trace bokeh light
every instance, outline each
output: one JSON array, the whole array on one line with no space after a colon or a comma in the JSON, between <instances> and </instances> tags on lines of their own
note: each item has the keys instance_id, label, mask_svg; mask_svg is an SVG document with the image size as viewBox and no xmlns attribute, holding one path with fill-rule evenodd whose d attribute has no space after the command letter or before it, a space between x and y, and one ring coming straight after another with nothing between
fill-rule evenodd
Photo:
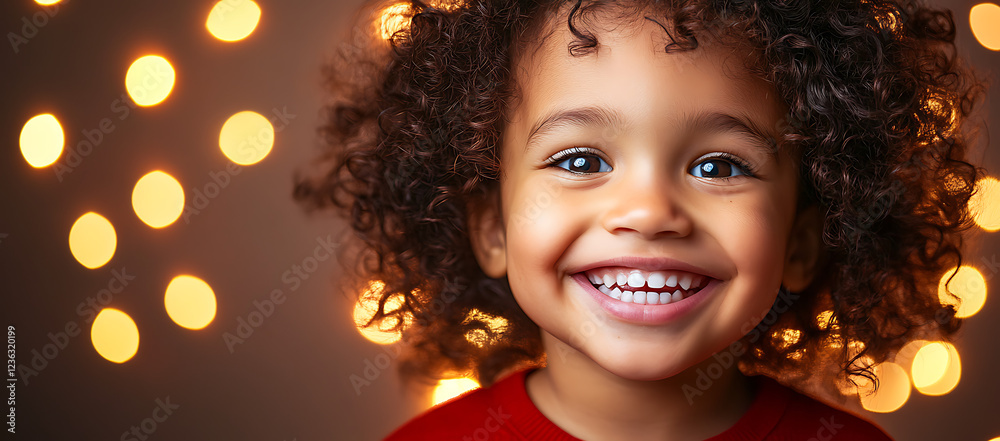
<instances>
[{"instance_id":1,"label":"bokeh light","mask_svg":"<svg viewBox=\"0 0 1000 441\"><path fill-rule=\"evenodd\" d=\"M159 55L146 55L135 60L128 69L125 80L126 91L135 103L140 106L152 106L160 103L168 97L173 89L176 77L174 70L169 61Z\"/></svg>"},{"instance_id":2,"label":"bokeh light","mask_svg":"<svg viewBox=\"0 0 1000 441\"><path fill-rule=\"evenodd\" d=\"M61 2L63 0L35 0L36 3L40 5L47 6L54 5Z\"/></svg>"},{"instance_id":3,"label":"bokeh light","mask_svg":"<svg viewBox=\"0 0 1000 441\"><path fill-rule=\"evenodd\" d=\"M829 329L827 328L839 329L839 325L837 324L832 310L825 310L816 315L816 324L819 329L824 330Z\"/></svg>"},{"instance_id":4,"label":"bokeh light","mask_svg":"<svg viewBox=\"0 0 1000 441\"><path fill-rule=\"evenodd\" d=\"M487 329L471 329L465 333L465 339L479 347L484 347L492 341L492 339L499 338L507 330L508 322L505 318L486 313L474 308L468 314L462 324L468 325L474 321L482 322Z\"/></svg>"},{"instance_id":5,"label":"bokeh light","mask_svg":"<svg viewBox=\"0 0 1000 441\"><path fill-rule=\"evenodd\" d=\"M37 168L45 167L54 163L61 155L64 147L65 139L63 130L59 122L53 114L41 114L33 117L25 123L20 134L19 142L22 155L31 166Z\"/></svg>"},{"instance_id":6,"label":"bokeh light","mask_svg":"<svg viewBox=\"0 0 1000 441\"><path fill-rule=\"evenodd\" d=\"M404 3L398 3L384 9L381 14L379 21L379 30L381 38L388 40L396 32L406 27L410 20L411 11L409 5Z\"/></svg>"},{"instance_id":7,"label":"bokeh light","mask_svg":"<svg viewBox=\"0 0 1000 441\"><path fill-rule=\"evenodd\" d=\"M216 297L211 287L202 279L188 275L180 275L173 278L168 285L164 298L165 307L169 317L179 326L189 329L202 329L212 322L216 314L217 306Z\"/></svg>"},{"instance_id":8,"label":"bokeh light","mask_svg":"<svg viewBox=\"0 0 1000 441\"><path fill-rule=\"evenodd\" d=\"M156 170L145 175L136 182L132 195L132 207L137 216L146 224L154 228L162 228L171 224L179 218L184 208L184 192L180 183L172 176L162 171Z\"/></svg>"},{"instance_id":9,"label":"bokeh light","mask_svg":"<svg viewBox=\"0 0 1000 441\"><path fill-rule=\"evenodd\" d=\"M873 394L870 386L864 390L859 390L859 397L862 405L867 411L882 413L892 412L902 407L909 398L911 389L910 380L905 369L897 364L890 362L885 362L872 367L878 380L878 388Z\"/></svg>"},{"instance_id":10,"label":"bokeh light","mask_svg":"<svg viewBox=\"0 0 1000 441\"><path fill-rule=\"evenodd\" d=\"M117 244L117 239L114 227L105 217L93 212L88 212L77 219L71 228L69 235L69 246L72 254L79 263L90 269L99 268L108 262L114 255Z\"/></svg>"},{"instance_id":11,"label":"bokeh light","mask_svg":"<svg viewBox=\"0 0 1000 441\"><path fill-rule=\"evenodd\" d=\"M914 387L922 394L936 396L947 394L955 388L960 380L961 374L961 361L956 348L951 344L944 342L931 342L921 348L914 358L912 369Z\"/></svg>"},{"instance_id":12,"label":"bokeh light","mask_svg":"<svg viewBox=\"0 0 1000 441\"><path fill-rule=\"evenodd\" d=\"M224 0L216 3L209 14L206 23L206 28L217 39L228 42L233 42L241 40L247 37L257 28L261 15L261 9L254 1L246 0L234 2L230 0Z\"/></svg>"},{"instance_id":13,"label":"bokeh light","mask_svg":"<svg viewBox=\"0 0 1000 441\"><path fill-rule=\"evenodd\" d=\"M446 379L439 381L432 394L432 407L451 399L471 390L475 389L479 387L479 383L472 379L465 377L460 378Z\"/></svg>"},{"instance_id":14,"label":"bokeh light","mask_svg":"<svg viewBox=\"0 0 1000 441\"><path fill-rule=\"evenodd\" d=\"M376 24L378 28L377 33L382 39L387 40L396 32L405 28L409 25L413 12L410 8L409 4L405 2L399 2L383 9L379 14ZM464 2L461 0L438 0L424 2L431 7L448 11L453 11L463 6Z\"/></svg>"},{"instance_id":15,"label":"bokeh light","mask_svg":"<svg viewBox=\"0 0 1000 441\"><path fill-rule=\"evenodd\" d=\"M372 281L359 297L353 311L353 317L357 330L368 340L378 344L391 344L397 342L401 337L401 330L394 329L399 320L394 317L389 317L379 322L374 323L370 326L365 326L377 312L380 299L385 285L380 281ZM398 294L386 300L384 307L385 313L390 313L399 309L403 304L403 297ZM404 319L404 327L412 322L412 315L407 314Z\"/></svg>"},{"instance_id":16,"label":"bokeh light","mask_svg":"<svg viewBox=\"0 0 1000 441\"><path fill-rule=\"evenodd\" d=\"M956 317L967 318L977 313L984 305L986 298L986 281L982 274L975 268L963 265L959 269L954 278L948 282L955 268L945 272L940 279L938 293L941 303L947 305L957 305ZM953 296L957 297L957 301Z\"/></svg>"},{"instance_id":17,"label":"bokeh light","mask_svg":"<svg viewBox=\"0 0 1000 441\"><path fill-rule=\"evenodd\" d=\"M786 328L784 329L779 329L772 332L772 339L778 349L783 350L799 342L803 333L797 329Z\"/></svg>"},{"instance_id":18,"label":"bokeh light","mask_svg":"<svg viewBox=\"0 0 1000 441\"><path fill-rule=\"evenodd\" d=\"M970 25L973 33L977 40L986 48L996 51L1000 50L1000 6L992 3L981 3L971 8L970 13Z\"/></svg>"},{"instance_id":19,"label":"bokeh light","mask_svg":"<svg viewBox=\"0 0 1000 441\"><path fill-rule=\"evenodd\" d=\"M937 382L944 376L949 360L949 356L947 348L941 342L929 342L920 348L914 357L911 370L913 383L915 387L920 388Z\"/></svg>"},{"instance_id":20,"label":"bokeh light","mask_svg":"<svg viewBox=\"0 0 1000 441\"><path fill-rule=\"evenodd\" d=\"M253 111L242 111L231 116L224 124L220 132L219 143L221 149L225 156L235 163L241 165L252 165L264 159L272 149L274 142L274 129L271 123L263 116Z\"/></svg>"},{"instance_id":21,"label":"bokeh light","mask_svg":"<svg viewBox=\"0 0 1000 441\"><path fill-rule=\"evenodd\" d=\"M139 333L136 325L130 316L119 310L111 308L105 308L95 317L91 331L91 339L95 349L103 358L116 363L122 363L132 358L137 353L139 342Z\"/></svg>"},{"instance_id":22,"label":"bokeh light","mask_svg":"<svg viewBox=\"0 0 1000 441\"><path fill-rule=\"evenodd\" d=\"M975 194L970 198L968 207L976 224L987 231L994 232L1000 230L1000 180L993 177L985 177L977 181Z\"/></svg>"}]
</instances>

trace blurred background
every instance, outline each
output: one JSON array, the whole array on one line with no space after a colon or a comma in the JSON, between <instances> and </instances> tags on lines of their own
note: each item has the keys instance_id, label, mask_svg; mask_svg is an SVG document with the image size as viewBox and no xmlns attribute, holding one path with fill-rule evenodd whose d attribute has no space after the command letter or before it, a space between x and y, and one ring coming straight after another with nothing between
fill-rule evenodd
<instances>
[{"instance_id":1,"label":"blurred background","mask_svg":"<svg viewBox=\"0 0 1000 441\"><path fill-rule=\"evenodd\" d=\"M330 216L307 217L291 198L293 174L317 155L319 114L324 100L320 67L340 44L350 44L355 32L375 33L398 26L398 10L388 9L382 19L365 28L352 25L361 1L247 0L153 2L149 1L9 0L0 4L0 27L7 39L0 52L2 158L0 162L0 322L16 352L6 352L5 435L25 439L117 439L376 440L435 402L476 385L462 378L436 386L404 388L396 376L397 334L357 329L372 309L337 284L343 269L335 255L344 242L342 223ZM879 369L880 392L854 405L899 440L933 439L990 440L1000 436L1000 350L1000 304L986 295L1000 269L1000 192L1000 151L986 129L972 157L990 171L975 202L980 226L969 237L975 247L949 288L964 299L959 314L969 317L954 343L916 342ZM1000 5L970 1L933 1L955 12L960 53L986 77L993 78L1000 68ZM994 128L1000 120L1000 91L992 90L983 106L983 123Z\"/></svg>"}]
</instances>

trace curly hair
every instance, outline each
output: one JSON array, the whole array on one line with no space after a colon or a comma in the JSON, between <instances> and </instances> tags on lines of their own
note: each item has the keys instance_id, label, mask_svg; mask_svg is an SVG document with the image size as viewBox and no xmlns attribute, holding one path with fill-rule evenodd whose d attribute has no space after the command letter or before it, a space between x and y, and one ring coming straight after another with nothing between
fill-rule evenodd
<instances>
[{"instance_id":1,"label":"curly hair","mask_svg":"<svg viewBox=\"0 0 1000 441\"><path fill-rule=\"evenodd\" d=\"M334 209L345 216L360 242L356 282L383 281L377 310L369 325L401 330L410 349L401 366L403 373L433 378L458 372L475 375L488 385L504 371L525 364L544 364L539 331L514 302L506 279L489 279L476 264L466 227L471 202L499 189L501 133L518 87L511 72L521 53L542 38L543 26L564 7L571 8L565 20L575 40L566 48L573 57L584 57L600 49L598 37L588 29L588 18L613 6L625 17L644 15L667 31L670 41L663 51L694 51L705 36L750 45L755 52L749 71L773 85L789 110L781 128L784 143L795 147L800 155L801 204L816 205L824 216L822 269L801 299L758 327L740 364L745 373L762 373L804 383L818 369L833 370L843 378L872 377L872 364L891 358L907 341L930 336L947 337L959 328L954 308L938 300L938 283L944 274L962 263L962 232L971 225L967 205L980 171L964 159L971 136L965 124L986 87L955 55L955 28L951 13L908 0L807 1L791 2L736 0L605 1L479 0L427 3L413 0L399 13L406 23L384 40L370 38L379 22L368 15L353 44L346 45L326 68L331 101L326 107L325 144L317 173L296 178L295 197L309 210ZM491 318L504 318L501 328Z\"/></svg>"}]
</instances>

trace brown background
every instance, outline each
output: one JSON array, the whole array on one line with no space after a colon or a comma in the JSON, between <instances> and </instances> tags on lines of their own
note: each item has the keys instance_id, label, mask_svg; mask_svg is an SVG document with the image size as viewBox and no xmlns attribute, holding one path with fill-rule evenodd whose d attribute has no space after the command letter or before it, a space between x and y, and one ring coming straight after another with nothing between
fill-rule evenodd
<instances>
[{"instance_id":1,"label":"brown background","mask_svg":"<svg viewBox=\"0 0 1000 441\"><path fill-rule=\"evenodd\" d=\"M254 35L233 45L214 40L203 27L213 1L68 1L16 53L9 44L1 45L0 189L0 325L16 327L18 364L25 364L68 325L82 328L39 372L17 387L17 438L115 440L150 416L159 398L178 406L149 439L375 440L427 406L427 394L405 393L391 366L358 395L349 379L386 352L357 334L350 316L352 302L336 288L341 270L335 258L325 261L294 291L282 276L312 254L320 237L339 242L340 223L329 218L307 218L291 200L292 173L314 156L321 96L319 66L346 34L359 1L260 0L264 15ZM967 322L956 343L963 358L962 380L953 392L940 398L914 394L903 408L892 414L866 414L899 440L938 439L987 440L1000 434L1000 378L996 377L1000 303L990 297L982 311ZM129 203L134 182L149 170L163 169L181 181L189 200L229 164L217 147L218 129L231 114L250 109L270 117L274 110L294 115L280 131L272 154L257 165L243 168L198 214L159 231L138 221ZM28 168L18 149L18 134L27 118L48 111L59 116L71 148L108 116L115 128L60 182L53 170ZM89 326L77 309L124 269L134 279L109 303L135 318L141 335L139 352L131 361L117 366L98 356L89 340ZM132 60L151 52L168 57L178 74L174 91L162 105L133 111L122 121L113 106L124 92L123 76ZM194 332L174 325L163 311L162 294L171 277L185 272L208 281L218 297L217 317L207 328ZM116 227L119 246L111 262L95 271L75 262L67 247L68 230L77 217L91 209L105 215ZM999 71L1000 54L978 46L968 29L968 12L975 1L935 1L956 11L961 51L986 75ZM231 353L221 338L274 289L282 289L288 299ZM41 8L28 0L7 0L0 7L0 32L22 33L24 21ZM979 248L969 259L996 286L998 235L979 234L972 240ZM983 141L993 149L976 158L996 172L1000 167L996 143ZM999 100L991 99L986 106L996 127Z\"/></svg>"}]
</instances>

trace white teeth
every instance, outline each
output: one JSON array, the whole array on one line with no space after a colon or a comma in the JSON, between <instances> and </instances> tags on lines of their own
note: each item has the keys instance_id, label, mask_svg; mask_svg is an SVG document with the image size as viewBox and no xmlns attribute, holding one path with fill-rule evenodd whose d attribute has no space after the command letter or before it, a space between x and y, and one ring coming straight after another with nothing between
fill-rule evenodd
<instances>
[{"instance_id":1,"label":"white teeth","mask_svg":"<svg viewBox=\"0 0 1000 441\"><path fill-rule=\"evenodd\" d=\"M621 300L624 302L632 302L633 300L633 292L631 291L623 291L621 296Z\"/></svg>"},{"instance_id":2,"label":"white teeth","mask_svg":"<svg viewBox=\"0 0 1000 441\"><path fill-rule=\"evenodd\" d=\"M659 299L659 303L662 304L669 304L671 301L671 295L666 292L662 292L658 295Z\"/></svg>"},{"instance_id":3,"label":"white teeth","mask_svg":"<svg viewBox=\"0 0 1000 441\"><path fill-rule=\"evenodd\" d=\"M646 302L646 292L642 291L636 291L633 295L633 303L640 304L645 304Z\"/></svg>"},{"instance_id":4,"label":"white teeth","mask_svg":"<svg viewBox=\"0 0 1000 441\"><path fill-rule=\"evenodd\" d=\"M659 303L659 293L650 291L651 292L646 292L646 303L651 305L655 305Z\"/></svg>"},{"instance_id":5,"label":"white teeth","mask_svg":"<svg viewBox=\"0 0 1000 441\"><path fill-rule=\"evenodd\" d=\"M648 272L632 269L609 269L590 272L586 276L601 293L624 302L648 305L670 304L684 299L685 293L690 293L703 288L706 280L705 276L683 272L662 271Z\"/></svg>"},{"instance_id":6,"label":"white teeth","mask_svg":"<svg viewBox=\"0 0 1000 441\"><path fill-rule=\"evenodd\" d=\"M679 283L681 288L685 290L687 290L690 288L692 280L692 276L689 274L685 274L680 278Z\"/></svg>"},{"instance_id":7,"label":"white teeth","mask_svg":"<svg viewBox=\"0 0 1000 441\"><path fill-rule=\"evenodd\" d=\"M630 287L639 288L644 286L646 282L643 277L640 273L636 271L629 274L627 280L627 282ZM621 278L619 275L619 282Z\"/></svg>"},{"instance_id":8,"label":"white teeth","mask_svg":"<svg viewBox=\"0 0 1000 441\"><path fill-rule=\"evenodd\" d=\"M666 279L664 274L659 272L652 272L648 278L647 283L649 288L655 289L664 288Z\"/></svg>"}]
</instances>

